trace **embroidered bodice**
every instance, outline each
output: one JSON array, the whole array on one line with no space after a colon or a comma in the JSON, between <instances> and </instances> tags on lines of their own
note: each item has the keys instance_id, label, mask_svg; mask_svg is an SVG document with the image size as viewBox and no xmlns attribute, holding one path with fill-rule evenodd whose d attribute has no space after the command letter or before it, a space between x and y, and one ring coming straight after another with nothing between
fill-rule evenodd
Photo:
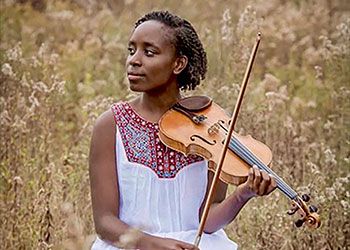
<instances>
[{"instance_id":1,"label":"embroidered bodice","mask_svg":"<svg viewBox=\"0 0 350 250\"><path fill-rule=\"evenodd\" d=\"M203 158L196 156L186 156L167 147L161 142L158 135L159 129L157 124L147 121L134 111L128 103L119 103L112 106L113 113L121 135L121 137L128 160L131 162L139 163L150 168L156 173L159 178L174 178L180 170L189 164L203 160Z\"/></svg>"}]
</instances>

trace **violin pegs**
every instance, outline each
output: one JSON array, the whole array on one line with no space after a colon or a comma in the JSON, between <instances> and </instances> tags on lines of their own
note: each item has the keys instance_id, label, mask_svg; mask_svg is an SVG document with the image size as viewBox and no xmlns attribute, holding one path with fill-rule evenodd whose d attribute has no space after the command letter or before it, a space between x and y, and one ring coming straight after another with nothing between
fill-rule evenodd
<instances>
[{"instance_id":1,"label":"violin pegs","mask_svg":"<svg viewBox=\"0 0 350 250\"><path fill-rule=\"evenodd\" d=\"M304 202L308 202L310 200L310 196L306 194L303 194L301 197Z\"/></svg>"},{"instance_id":2,"label":"violin pegs","mask_svg":"<svg viewBox=\"0 0 350 250\"><path fill-rule=\"evenodd\" d=\"M300 227L303 225L304 221L303 219L300 219L295 222L295 226L299 228Z\"/></svg>"},{"instance_id":3,"label":"violin pegs","mask_svg":"<svg viewBox=\"0 0 350 250\"><path fill-rule=\"evenodd\" d=\"M291 207L287 212L288 215L292 215L296 213L299 209L299 208L294 202L293 204L292 202Z\"/></svg>"},{"instance_id":4,"label":"violin pegs","mask_svg":"<svg viewBox=\"0 0 350 250\"><path fill-rule=\"evenodd\" d=\"M312 205L310 205L309 208L310 212L315 213L319 210L318 209L316 206Z\"/></svg>"}]
</instances>

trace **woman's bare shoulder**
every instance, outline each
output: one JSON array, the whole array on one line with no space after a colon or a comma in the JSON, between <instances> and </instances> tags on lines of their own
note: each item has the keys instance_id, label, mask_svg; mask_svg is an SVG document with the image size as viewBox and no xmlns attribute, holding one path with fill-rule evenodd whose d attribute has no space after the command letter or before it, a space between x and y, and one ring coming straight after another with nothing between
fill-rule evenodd
<instances>
[{"instance_id":1,"label":"woman's bare shoulder","mask_svg":"<svg viewBox=\"0 0 350 250\"><path fill-rule=\"evenodd\" d=\"M105 111L96 119L94 126L94 132L98 132L98 131L102 132L107 130L108 131L114 130L115 126L114 128L115 122L113 110L109 109Z\"/></svg>"},{"instance_id":2,"label":"woman's bare shoulder","mask_svg":"<svg viewBox=\"0 0 350 250\"><path fill-rule=\"evenodd\" d=\"M115 142L115 136L114 138L115 130L115 124L112 110L107 110L100 115L97 119L95 123L93 128L90 149L90 163L91 167L96 166L100 166L106 166L111 164L106 164L106 161L113 162L113 150Z\"/></svg>"}]
</instances>

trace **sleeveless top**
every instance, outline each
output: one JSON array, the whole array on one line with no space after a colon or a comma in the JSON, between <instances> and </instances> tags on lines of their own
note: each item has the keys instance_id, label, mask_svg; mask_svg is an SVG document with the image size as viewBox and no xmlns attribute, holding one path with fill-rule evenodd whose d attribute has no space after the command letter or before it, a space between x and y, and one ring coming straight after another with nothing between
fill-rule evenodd
<instances>
[{"instance_id":1,"label":"sleeveless top","mask_svg":"<svg viewBox=\"0 0 350 250\"><path fill-rule=\"evenodd\" d=\"M116 127L116 163L119 192L119 219L131 226L154 235L176 239L193 243L199 224L199 210L205 196L207 187L207 161L198 156L186 156L167 147L160 140L158 135L159 131L158 124L149 122L136 113L128 103L120 102L112 106ZM236 244L228 239L223 229L211 234L203 234L200 246L201 249L236 249ZM92 250L104 249L113 250L117 248L98 238L93 245Z\"/></svg>"}]
</instances>

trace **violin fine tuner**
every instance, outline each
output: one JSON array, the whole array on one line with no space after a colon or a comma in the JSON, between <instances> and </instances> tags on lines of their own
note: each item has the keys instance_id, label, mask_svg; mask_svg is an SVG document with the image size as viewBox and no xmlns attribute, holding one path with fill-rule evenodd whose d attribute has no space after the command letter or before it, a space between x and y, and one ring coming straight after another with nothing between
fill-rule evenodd
<instances>
[{"instance_id":1,"label":"violin fine tuner","mask_svg":"<svg viewBox=\"0 0 350 250\"><path fill-rule=\"evenodd\" d=\"M208 128L208 133L209 135L213 135L219 132L220 126L218 123L214 123L213 125Z\"/></svg>"}]
</instances>

